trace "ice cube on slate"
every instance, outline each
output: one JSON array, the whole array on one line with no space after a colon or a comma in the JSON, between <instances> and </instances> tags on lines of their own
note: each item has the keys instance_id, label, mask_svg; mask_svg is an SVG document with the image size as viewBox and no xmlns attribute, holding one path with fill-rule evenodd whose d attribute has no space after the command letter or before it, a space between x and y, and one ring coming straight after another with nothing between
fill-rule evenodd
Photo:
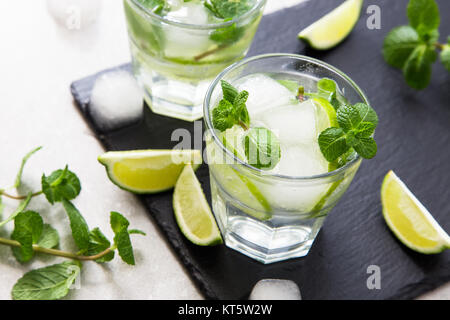
<instances>
[{"instance_id":1,"label":"ice cube on slate","mask_svg":"<svg viewBox=\"0 0 450 320\"><path fill-rule=\"evenodd\" d=\"M301 294L299 289L296 283L290 280L274 279L264 279L257 282L252 291L250 295L250 300L301 300Z\"/></svg>"},{"instance_id":2,"label":"ice cube on slate","mask_svg":"<svg viewBox=\"0 0 450 320\"><path fill-rule=\"evenodd\" d=\"M90 113L94 121L99 128L103 130L108 130L115 129L136 121L142 116L143 110L143 94L141 89L134 78L129 72L123 71L116 71L104 74L98 77L93 88L90 101Z\"/></svg>"}]
</instances>

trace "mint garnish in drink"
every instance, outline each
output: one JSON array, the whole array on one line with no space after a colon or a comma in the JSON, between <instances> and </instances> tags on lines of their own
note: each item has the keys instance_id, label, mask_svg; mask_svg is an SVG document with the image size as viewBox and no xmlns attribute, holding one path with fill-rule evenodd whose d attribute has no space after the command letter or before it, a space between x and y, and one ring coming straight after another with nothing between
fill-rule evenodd
<instances>
[{"instance_id":1,"label":"mint garnish in drink","mask_svg":"<svg viewBox=\"0 0 450 320\"><path fill-rule=\"evenodd\" d=\"M246 90L239 92L236 88L222 79L221 83L223 94L223 98L219 103L212 111L212 120L214 128L222 132L236 125L241 126L245 131L242 142L245 148L245 155L249 164L259 169L269 170L275 167L279 161L281 152L279 140L272 131L264 127L250 128L250 119L246 104L249 94Z\"/></svg>"},{"instance_id":2,"label":"mint garnish in drink","mask_svg":"<svg viewBox=\"0 0 450 320\"><path fill-rule=\"evenodd\" d=\"M450 36L446 45L438 42L439 34L440 15L437 3L433 0L410 0L407 9L407 13L409 25L400 26L395 28L388 33L384 41L383 48L383 55L386 62L393 67L401 69L407 83L410 87L421 90L427 87L431 79L432 65L437 60L437 54L436 49L441 51L440 56L441 61L448 71L450 71Z\"/></svg>"},{"instance_id":3,"label":"mint garnish in drink","mask_svg":"<svg viewBox=\"0 0 450 320\"><path fill-rule=\"evenodd\" d=\"M333 79L323 78L317 82L317 92L304 93L305 96L316 98L323 98L329 101L336 110L337 122L338 126L332 126L322 131L319 135L318 139L319 147L326 160L338 167L343 166L350 157L348 156L354 151L359 154L362 158L371 159L377 154L377 146L375 141L372 136L378 123L378 117L375 111L368 105L364 103L359 103L352 105L340 94L337 84Z\"/></svg>"}]
</instances>

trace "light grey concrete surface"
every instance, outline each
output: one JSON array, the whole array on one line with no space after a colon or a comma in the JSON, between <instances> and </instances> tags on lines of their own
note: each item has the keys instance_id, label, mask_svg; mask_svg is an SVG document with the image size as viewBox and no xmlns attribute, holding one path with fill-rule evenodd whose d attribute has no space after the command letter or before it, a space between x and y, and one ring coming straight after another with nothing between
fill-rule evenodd
<instances>
[{"instance_id":1,"label":"light grey concrete surface","mask_svg":"<svg viewBox=\"0 0 450 320\"><path fill-rule=\"evenodd\" d=\"M42 172L49 173L68 164L71 170L77 173L82 183L82 192L74 202L84 215L91 228L99 226L108 237L112 238L109 225L109 211L120 211L131 221L131 226L146 231L147 237L133 236L136 258L136 266L132 267L125 264L119 259L104 265L84 263L79 288L70 292L67 298L72 299L202 299L201 295L194 285L145 210L133 195L119 189L110 183L103 168L95 159L104 151L74 106L69 88L72 81L106 68L126 62L130 60L121 0L104 0L97 13L84 12L80 30L67 30L67 16L73 13L72 3L97 7L98 0L24 0L20 1L0 1L0 36L2 47L0 68L0 188L12 184L21 159L26 152L41 144L44 148L31 159L24 172L25 190L38 190ZM23 265L16 262L12 255L9 247L0 246L0 299L10 299L10 291L15 282L28 270L62 261L62 259L39 255L33 262ZM54 225L61 232L61 249L74 250L74 244L69 235L68 222L60 203L52 207L41 197L32 200L29 208L41 212L45 221ZM267 13L294 4L302 0L268 0ZM450 285L427 295L423 298L450 298ZM5 200L5 214L10 213L17 204L14 200ZM52 5L52 12L61 17L59 24L49 13L48 6ZM7 226L0 232L3 236L11 231L11 226ZM88 21L94 21L90 26L83 25Z\"/></svg>"}]
</instances>

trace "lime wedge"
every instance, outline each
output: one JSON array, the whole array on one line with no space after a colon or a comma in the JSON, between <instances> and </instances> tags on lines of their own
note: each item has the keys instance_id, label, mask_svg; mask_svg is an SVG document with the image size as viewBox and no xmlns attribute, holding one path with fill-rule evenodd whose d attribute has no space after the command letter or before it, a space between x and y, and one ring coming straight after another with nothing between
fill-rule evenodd
<instances>
[{"instance_id":1,"label":"lime wedge","mask_svg":"<svg viewBox=\"0 0 450 320\"><path fill-rule=\"evenodd\" d=\"M148 150L126 151L108 152L98 157L98 161L106 167L107 174L111 181L121 188L134 193L154 193L164 191L173 188L181 172L187 163L193 163L194 170L198 168L202 161L201 152L198 150L175 150Z\"/></svg>"},{"instance_id":2,"label":"lime wedge","mask_svg":"<svg viewBox=\"0 0 450 320\"><path fill-rule=\"evenodd\" d=\"M180 229L187 239L195 244L205 246L214 245L222 243L222 239L218 228L208 203L198 180L191 165L186 165L183 170L175 186L173 198L173 207L176 220Z\"/></svg>"},{"instance_id":3,"label":"lime wedge","mask_svg":"<svg viewBox=\"0 0 450 320\"><path fill-rule=\"evenodd\" d=\"M298 37L315 49L320 50L324 50L329 49L335 46L345 39L353 29L360 15L363 2L363 0L346 0L345 2L323 17L303 30L298 35Z\"/></svg>"},{"instance_id":4,"label":"lime wedge","mask_svg":"<svg viewBox=\"0 0 450 320\"><path fill-rule=\"evenodd\" d=\"M435 220L425 207L418 200L401 180L397 177L393 171L389 171L385 177L381 189L381 196L384 219L391 230L401 242L413 250L423 253L429 254L442 252L444 250L450 248L450 238Z\"/></svg>"}]
</instances>

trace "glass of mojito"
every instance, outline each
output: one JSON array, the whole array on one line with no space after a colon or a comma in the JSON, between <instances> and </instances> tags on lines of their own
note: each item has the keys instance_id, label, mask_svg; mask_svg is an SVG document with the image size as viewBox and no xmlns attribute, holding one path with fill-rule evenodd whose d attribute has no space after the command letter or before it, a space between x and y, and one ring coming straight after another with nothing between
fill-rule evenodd
<instances>
[{"instance_id":1,"label":"glass of mojito","mask_svg":"<svg viewBox=\"0 0 450 320\"><path fill-rule=\"evenodd\" d=\"M243 58L248 50L261 18L266 0L123 0L129 36L134 74L140 84L144 89L146 102L155 113L190 121L203 117L202 102L209 84L224 68Z\"/></svg>"},{"instance_id":2,"label":"glass of mojito","mask_svg":"<svg viewBox=\"0 0 450 320\"><path fill-rule=\"evenodd\" d=\"M376 152L376 146L373 136L378 119L360 88L345 74L324 62L304 56L284 54L269 54L246 59L229 67L214 80L207 93L204 103L204 119L207 129L205 134L207 162L209 166L213 211L226 245L264 264L307 255L310 248L326 217L348 188L363 158L372 158Z\"/></svg>"}]
</instances>

